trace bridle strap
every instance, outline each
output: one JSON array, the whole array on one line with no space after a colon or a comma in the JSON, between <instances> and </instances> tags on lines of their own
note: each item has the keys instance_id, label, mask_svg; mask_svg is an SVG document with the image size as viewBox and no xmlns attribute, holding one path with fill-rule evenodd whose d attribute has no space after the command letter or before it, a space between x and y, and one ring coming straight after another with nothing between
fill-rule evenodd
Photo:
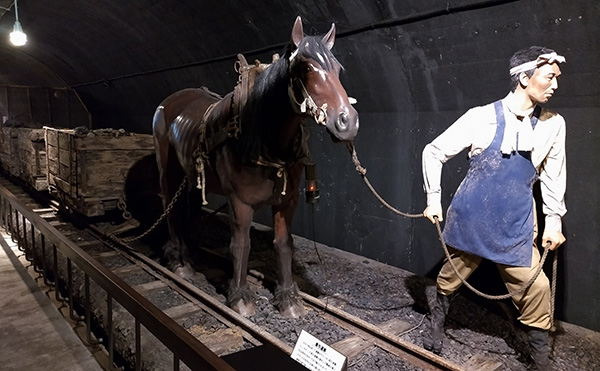
<instances>
[{"instance_id":1,"label":"bridle strap","mask_svg":"<svg viewBox=\"0 0 600 371\"><path fill-rule=\"evenodd\" d=\"M289 96L295 111L299 114L309 114L319 125L325 125L327 120L327 103L325 103L319 107L309 93L306 88L301 79L293 77L291 77L289 81L288 90ZM300 103L296 96L294 86L294 82L296 82L302 94L302 100Z\"/></svg>"}]
</instances>

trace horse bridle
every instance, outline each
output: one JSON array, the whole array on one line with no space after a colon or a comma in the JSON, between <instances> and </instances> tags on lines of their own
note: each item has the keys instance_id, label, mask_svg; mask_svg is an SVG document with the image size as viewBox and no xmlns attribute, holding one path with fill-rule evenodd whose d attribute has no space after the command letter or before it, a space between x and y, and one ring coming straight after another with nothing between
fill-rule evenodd
<instances>
[{"instance_id":1,"label":"horse bridle","mask_svg":"<svg viewBox=\"0 0 600 371\"><path fill-rule=\"evenodd\" d=\"M298 77L292 76L289 81L288 88L288 93L295 111L301 114L308 114L315 120L317 124L325 126L327 119L327 103L325 102L322 106L318 106L307 90L302 80ZM298 48L289 56L289 69L291 70L292 66L292 62L298 52ZM297 100L294 83L296 83L302 95L302 101Z\"/></svg>"}]
</instances>

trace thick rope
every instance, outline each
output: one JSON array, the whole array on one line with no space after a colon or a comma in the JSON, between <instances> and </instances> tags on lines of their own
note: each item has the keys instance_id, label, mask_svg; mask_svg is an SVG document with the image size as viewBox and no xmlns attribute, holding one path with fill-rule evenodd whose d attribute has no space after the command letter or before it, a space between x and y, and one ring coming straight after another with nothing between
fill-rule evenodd
<instances>
[{"instance_id":1,"label":"thick rope","mask_svg":"<svg viewBox=\"0 0 600 371\"><path fill-rule=\"evenodd\" d=\"M498 300L506 299L522 293L529 288L538 277L542 270L543 266L548 254L549 249L545 247L543 255L539 262L534 275L530 279L529 281L516 291L501 295L492 295L486 294L478 290L468 283L465 278L460 275L450 256L447 246L444 240L441 228L437 217L435 217L437 231L447 259L452 267L454 272L465 286L475 293L487 299Z\"/></svg>"},{"instance_id":2,"label":"thick rope","mask_svg":"<svg viewBox=\"0 0 600 371\"><path fill-rule=\"evenodd\" d=\"M464 285L476 294L487 299L498 300L509 298L522 293L530 287L537 278L541 272L549 251L549 247L544 247L544 252L541 258L535 273L527 283L517 290L503 295L491 295L483 293L472 286L459 274L458 270L452 261L446 244L442 232L438 219L435 218L436 226L441 244L447 259L452 267L455 273ZM378 200L389 209L395 213L408 218L417 218L424 217L424 213L418 214L412 214L401 212L387 203L375 190L366 177L367 170L361 165L356 152L355 147L353 142L348 142L347 147L351 155L352 161L355 166L357 172L361 175L367 186ZM551 290L551 317L553 322L554 316L555 297L557 274L557 252L555 249L554 253L553 276Z\"/></svg>"},{"instance_id":3,"label":"thick rope","mask_svg":"<svg viewBox=\"0 0 600 371\"><path fill-rule=\"evenodd\" d=\"M277 177L283 179L283 184L282 188L281 195L286 195L288 179L287 178L287 172L285 167L285 163L272 162L265 159L260 155L259 158L255 160L255 163L260 166L271 167L275 168L277 171Z\"/></svg>"},{"instance_id":4,"label":"thick rope","mask_svg":"<svg viewBox=\"0 0 600 371\"><path fill-rule=\"evenodd\" d=\"M197 183L197 188L201 190L202 200L202 205L204 206L208 205L206 197L206 186L205 163L205 156L203 153L199 153L196 158L195 163L196 161Z\"/></svg>"},{"instance_id":5,"label":"thick rope","mask_svg":"<svg viewBox=\"0 0 600 371\"><path fill-rule=\"evenodd\" d=\"M376 191L367 178L366 175L367 170L361 165L356 153L355 147L353 142L348 142L347 147L351 155L352 161L355 166L356 170L361 176L365 182L367 186L378 200L385 206L389 209L395 213L403 216L409 218L417 218L424 217L424 213L418 214L413 214L405 213L393 207L382 198Z\"/></svg>"}]
</instances>

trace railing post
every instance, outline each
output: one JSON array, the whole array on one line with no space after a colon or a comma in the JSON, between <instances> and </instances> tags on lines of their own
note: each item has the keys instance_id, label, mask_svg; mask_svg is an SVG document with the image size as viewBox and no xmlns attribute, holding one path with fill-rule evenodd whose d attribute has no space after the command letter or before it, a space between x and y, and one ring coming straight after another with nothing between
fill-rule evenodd
<instances>
[{"instance_id":1,"label":"railing post","mask_svg":"<svg viewBox=\"0 0 600 371\"><path fill-rule=\"evenodd\" d=\"M137 371L141 371L142 360L141 359L141 332L139 319L135 318L135 370Z\"/></svg>"},{"instance_id":2,"label":"railing post","mask_svg":"<svg viewBox=\"0 0 600 371\"><path fill-rule=\"evenodd\" d=\"M35 227L33 223L30 223L31 229L31 239L32 243L31 246L33 261L33 266L34 272L38 273L38 277L36 277L36 280L42 277L41 262L44 260L39 258L38 250L36 240L36 231Z\"/></svg>"},{"instance_id":3,"label":"railing post","mask_svg":"<svg viewBox=\"0 0 600 371\"><path fill-rule=\"evenodd\" d=\"M49 287L52 287L52 283L48 278L48 270L46 262L47 261L46 256L46 249L45 236L42 232L41 235L41 244L42 264L43 280L45 285Z\"/></svg>"},{"instance_id":4,"label":"railing post","mask_svg":"<svg viewBox=\"0 0 600 371\"><path fill-rule=\"evenodd\" d=\"M80 322L82 318L76 315L74 310L73 287L72 267L72 263L71 259L67 257L67 283L66 281L67 289L67 293L69 309L69 317L74 321L78 323Z\"/></svg>"},{"instance_id":5,"label":"railing post","mask_svg":"<svg viewBox=\"0 0 600 371\"><path fill-rule=\"evenodd\" d=\"M91 319L92 313L91 313L90 290L90 283L88 274L84 272L85 302L85 310L86 334L86 340L89 346L94 345L100 343L92 338Z\"/></svg>"},{"instance_id":6,"label":"railing post","mask_svg":"<svg viewBox=\"0 0 600 371\"><path fill-rule=\"evenodd\" d=\"M54 271L54 283L55 297L56 301L61 303L61 308L63 307L66 300L60 296L60 279L58 265L58 251L57 246L53 244L53 249Z\"/></svg>"},{"instance_id":7,"label":"railing post","mask_svg":"<svg viewBox=\"0 0 600 371\"><path fill-rule=\"evenodd\" d=\"M107 291L107 317L108 325L107 323L108 331L108 346L109 360L110 368L114 370L114 344L115 346L114 334L113 311L112 312L113 304L113 299L111 295Z\"/></svg>"}]
</instances>

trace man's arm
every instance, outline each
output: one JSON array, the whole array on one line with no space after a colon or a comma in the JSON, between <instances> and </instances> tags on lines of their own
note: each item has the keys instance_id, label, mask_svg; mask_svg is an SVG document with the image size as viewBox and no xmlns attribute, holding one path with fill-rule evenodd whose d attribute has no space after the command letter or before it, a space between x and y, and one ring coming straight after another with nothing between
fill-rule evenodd
<instances>
[{"instance_id":1,"label":"man's arm","mask_svg":"<svg viewBox=\"0 0 600 371\"><path fill-rule=\"evenodd\" d=\"M566 190L566 155L565 146L566 126L563 118L559 116L555 119L560 120L558 132L548 154L541 166L540 173L540 182L543 204L543 211L545 215L545 226L542 238L543 247L549 246L552 251L559 246L566 240L562 232L562 217L567 212L564 198Z\"/></svg>"}]
</instances>

